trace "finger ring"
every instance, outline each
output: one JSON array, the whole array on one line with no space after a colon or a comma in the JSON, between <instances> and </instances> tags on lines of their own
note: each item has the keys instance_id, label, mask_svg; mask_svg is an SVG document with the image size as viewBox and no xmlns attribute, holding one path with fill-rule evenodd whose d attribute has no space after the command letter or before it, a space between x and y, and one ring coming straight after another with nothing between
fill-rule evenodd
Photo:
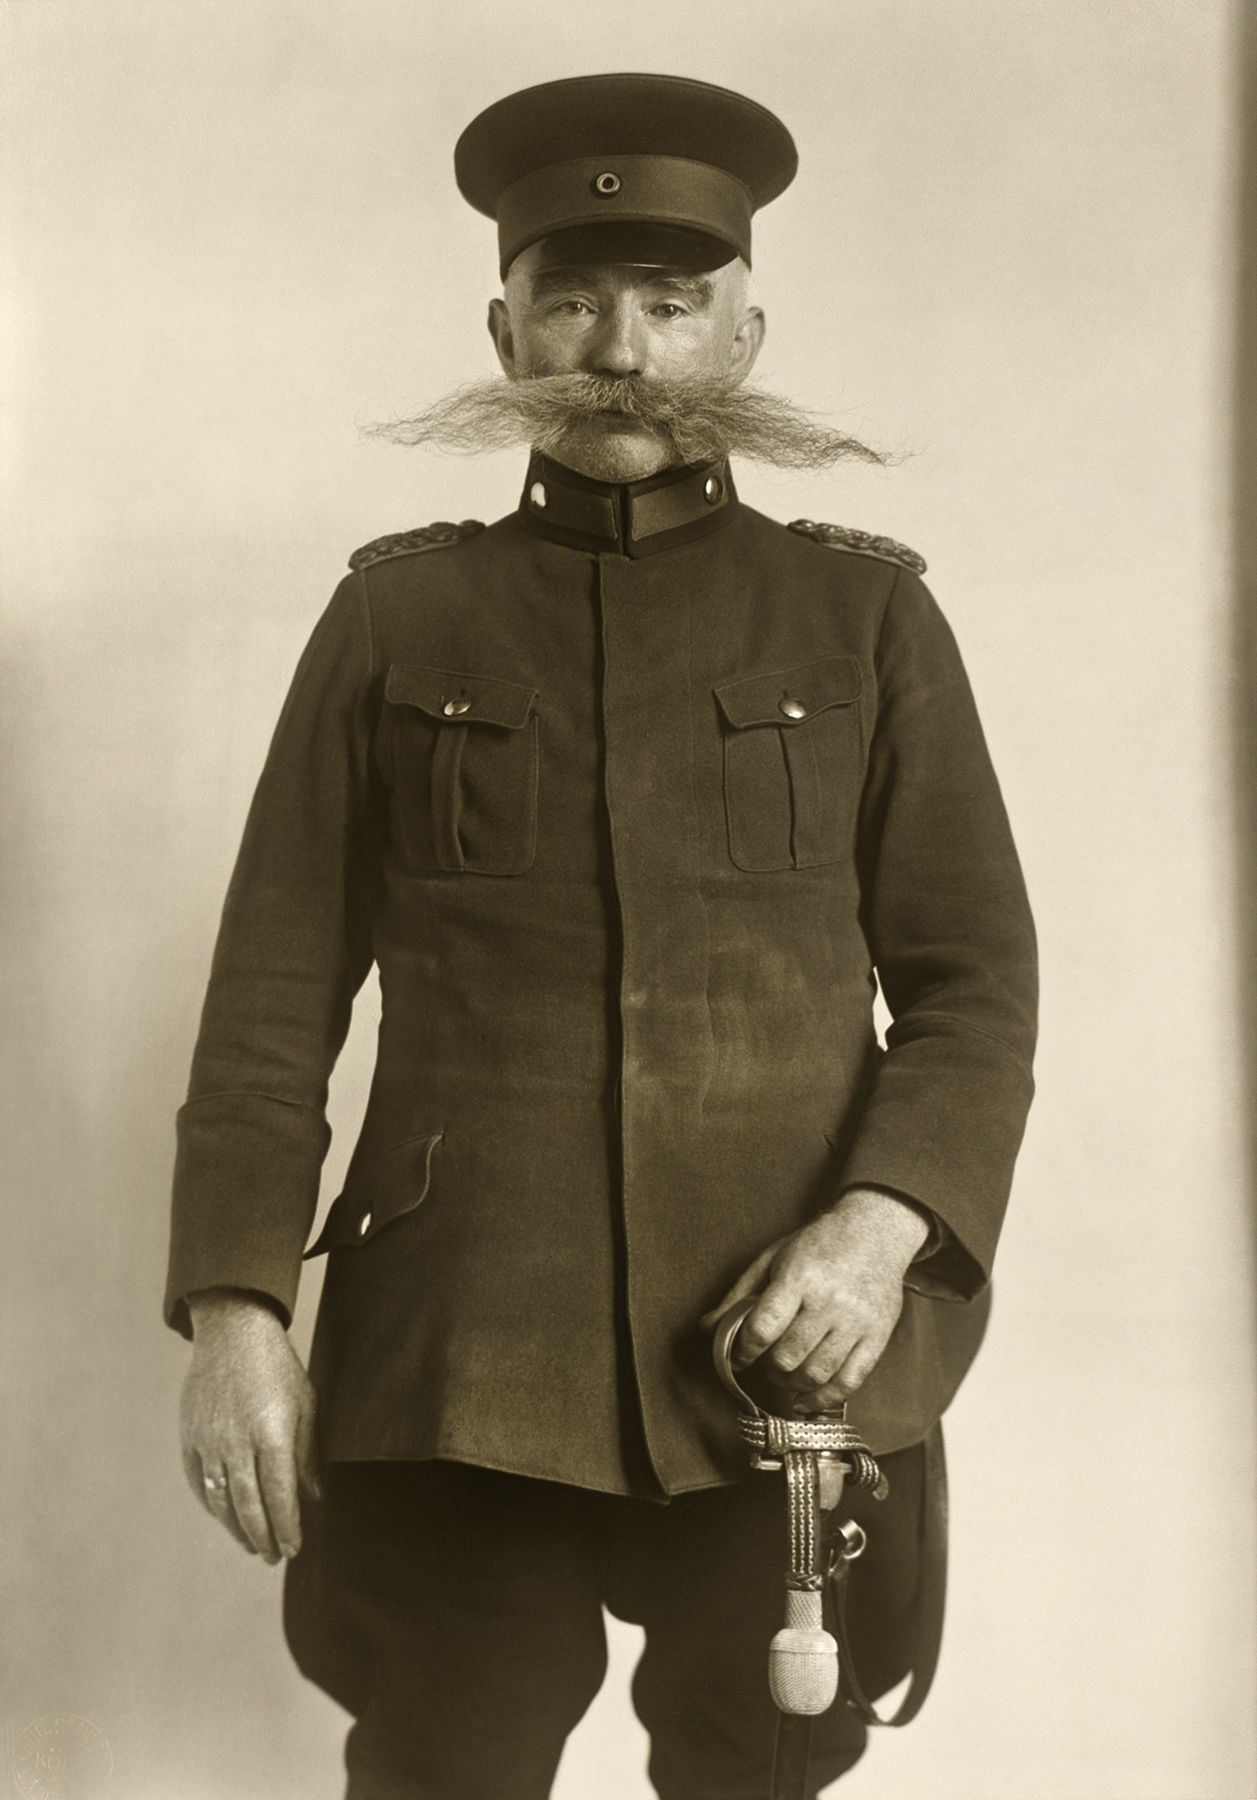
<instances>
[{"instance_id":1,"label":"finger ring","mask_svg":"<svg viewBox=\"0 0 1257 1800\"><path fill-rule=\"evenodd\" d=\"M207 1474L203 1476L203 1483L206 1489L212 1491L220 1491L226 1488L228 1484L226 1474L213 1475Z\"/></svg>"}]
</instances>

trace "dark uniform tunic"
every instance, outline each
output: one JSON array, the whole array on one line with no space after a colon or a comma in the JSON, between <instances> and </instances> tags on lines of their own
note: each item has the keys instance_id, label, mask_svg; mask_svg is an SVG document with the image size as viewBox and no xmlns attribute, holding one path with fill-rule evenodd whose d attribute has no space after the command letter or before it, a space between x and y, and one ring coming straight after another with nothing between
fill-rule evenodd
<instances>
[{"instance_id":1,"label":"dark uniform tunic","mask_svg":"<svg viewBox=\"0 0 1257 1800\"><path fill-rule=\"evenodd\" d=\"M857 1183L885 1186L929 1210L940 1246L911 1269L904 1311L887 1351L850 1410L876 1452L916 1443L949 1401L983 1334L986 1287L1030 1094L1036 979L1033 929L1005 813L953 635L916 572L887 548L851 554L740 505L723 467L611 488L534 459L519 511L486 528L412 537L364 554L337 589L299 664L251 810L223 917L180 1135L166 1318L187 1331L186 1294L209 1285L248 1287L290 1314L328 1140L323 1103L356 991L376 960L384 1004L374 1085L347 1178L314 1248L330 1255L312 1357L324 1454L333 1459L452 1459L612 1492L674 1494L731 1480L746 1467L698 1320L759 1251ZM876 968L894 1022L881 1049L870 1014Z\"/></svg>"}]
</instances>

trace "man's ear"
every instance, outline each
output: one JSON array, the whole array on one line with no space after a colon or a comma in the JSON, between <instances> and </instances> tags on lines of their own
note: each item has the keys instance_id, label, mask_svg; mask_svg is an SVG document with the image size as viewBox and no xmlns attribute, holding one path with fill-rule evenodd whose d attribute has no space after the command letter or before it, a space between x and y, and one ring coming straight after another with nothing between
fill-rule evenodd
<instances>
[{"instance_id":1,"label":"man's ear","mask_svg":"<svg viewBox=\"0 0 1257 1800\"><path fill-rule=\"evenodd\" d=\"M515 354L512 329L508 311L504 301L499 297L490 300L487 321L488 329L493 340L499 361L505 375L510 379L516 379Z\"/></svg>"},{"instance_id":2,"label":"man's ear","mask_svg":"<svg viewBox=\"0 0 1257 1800\"><path fill-rule=\"evenodd\" d=\"M733 340L731 371L739 380L748 376L759 354L766 332L766 320L762 309L757 306L750 306L747 310Z\"/></svg>"}]
</instances>

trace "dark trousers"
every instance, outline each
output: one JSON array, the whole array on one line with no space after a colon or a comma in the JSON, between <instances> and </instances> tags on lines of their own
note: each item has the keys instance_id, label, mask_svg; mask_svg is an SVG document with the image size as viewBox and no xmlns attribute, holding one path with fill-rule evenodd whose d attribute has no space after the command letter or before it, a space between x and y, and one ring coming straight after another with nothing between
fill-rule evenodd
<instances>
[{"instance_id":1,"label":"dark trousers","mask_svg":"<svg viewBox=\"0 0 1257 1800\"><path fill-rule=\"evenodd\" d=\"M776 1721L765 1678L768 1644L782 1621L786 1543L784 1478L767 1474L656 1504L456 1464L436 1462L333 1463L324 1470L324 1502L308 1511L304 1548L286 1572L284 1614L287 1640L301 1670L355 1716L346 1742L347 1800L546 1800L564 1744L601 1684L607 1660L601 1607L644 1628L646 1644L632 1683L635 1709L650 1737L649 1774L662 1800L767 1800ZM918 1447L883 1458L892 1493L882 1504L852 1493L842 1509L869 1529L869 1547L854 1572L850 1624L865 1686L882 1693L906 1672L915 1585L922 1460ZM851 1767L865 1748L865 1727L839 1704L815 1722L813 1795ZM616 1771L607 1770L606 1796L615 1794Z\"/></svg>"}]
</instances>

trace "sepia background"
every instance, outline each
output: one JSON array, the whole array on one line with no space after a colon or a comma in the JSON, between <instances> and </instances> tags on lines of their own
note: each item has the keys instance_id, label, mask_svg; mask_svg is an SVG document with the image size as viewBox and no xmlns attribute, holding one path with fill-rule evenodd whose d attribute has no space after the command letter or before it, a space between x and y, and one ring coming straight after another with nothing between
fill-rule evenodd
<instances>
[{"instance_id":1,"label":"sepia background","mask_svg":"<svg viewBox=\"0 0 1257 1800\"><path fill-rule=\"evenodd\" d=\"M770 319L761 379L906 457L893 469L788 477L739 468L743 497L782 520L807 515L887 532L919 548L966 655L1021 850L1043 944L1044 1020L1038 1091L1000 1257L992 1336L950 1416L954 1580L938 1687L912 1729L883 1737L840 1791L849 1800L1236 1800L1255 1792L1251 1017L1252 711L1257 682L1240 570L1253 574L1254 364L1242 362L1241 202L1240 0L844 0L437 5L434 0L8 0L1 12L5 102L0 340L3 428L3 1135L3 1792L24 1793L41 1719L83 1719L110 1747L112 1775L81 1774L66 1800L336 1800L345 1716L296 1674L279 1637L279 1574L244 1556L190 1499L177 1458L176 1404L188 1349L159 1323L173 1136L220 904L253 782L296 656L355 545L384 532L513 507L522 457L460 462L365 442L358 427L492 368L482 317L495 279L493 232L453 188L452 140L482 105L527 82L617 67L689 74L746 90L785 117L802 152L797 184L757 221L756 292ZM611 1675L565 1755L556 1800L646 1800L645 1744L625 1697L637 1636L614 1624ZM370 1068L373 996L366 993L336 1080L328 1195L346 1157ZM308 1342L316 1270L294 1331Z\"/></svg>"}]
</instances>

